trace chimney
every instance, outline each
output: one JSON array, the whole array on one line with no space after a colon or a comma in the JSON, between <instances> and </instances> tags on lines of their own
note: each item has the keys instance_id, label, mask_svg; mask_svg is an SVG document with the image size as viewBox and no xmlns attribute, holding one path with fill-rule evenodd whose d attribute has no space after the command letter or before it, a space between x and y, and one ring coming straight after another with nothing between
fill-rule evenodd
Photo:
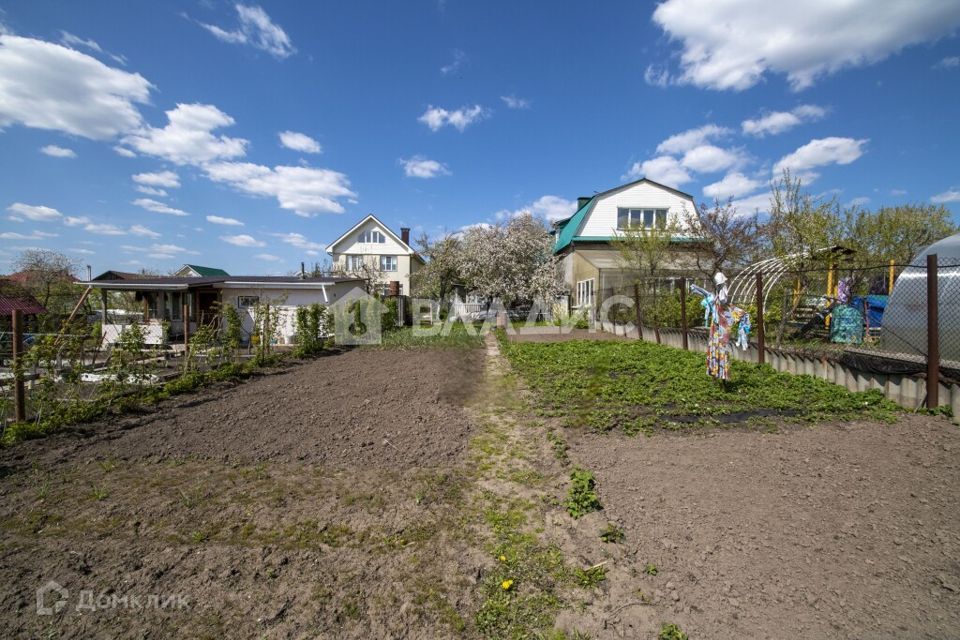
<instances>
[{"instance_id":1,"label":"chimney","mask_svg":"<svg viewBox=\"0 0 960 640\"><path fill-rule=\"evenodd\" d=\"M410 242L410 228L401 227L401 238L403 242L409 246Z\"/></svg>"},{"instance_id":2,"label":"chimney","mask_svg":"<svg viewBox=\"0 0 960 640\"><path fill-rule=\"evenodd\" d=\"M300 275L301 279L305 278L306 277L305 268L305 264L302 260L301 263L301 270Z\"/></svg>"},{"instance_id":3,"label":"chimney","mask_svg":"<svg viewBox=\"0 0 960 640\"><path fill-rule=\"evenodd\" d=\"M88 282L92 281L92 269L91 265L86 265L86 272L87 280Z\"/></svg>"},{"instance_id":4,"label":"chimney","mask_svg":"<svg viewBox=\"0 0 960 640\"><path fill-rule=\"evenodd\" d=\"M588 196L582 196L577 198L577 208L578 210L582 208L592 199Z\"/></svg>"}]
</instances>

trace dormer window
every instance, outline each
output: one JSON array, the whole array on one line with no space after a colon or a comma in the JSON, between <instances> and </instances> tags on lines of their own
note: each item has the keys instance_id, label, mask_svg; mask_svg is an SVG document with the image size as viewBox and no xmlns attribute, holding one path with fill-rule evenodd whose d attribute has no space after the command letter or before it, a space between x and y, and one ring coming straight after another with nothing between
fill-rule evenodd
<instances>
[{"instance_id":1,"label":"dormer window","mask_svg":"<svg viewBox=\"0 0 960 640\"><path fill-rule=\"evenodd\" d=\"M617 229L624 230L631 228L662 229L666 228L667 214L667 209L618 208Z\"/></svg>"},{"instance_id":2,"label":"dormer window","mask_svg":"<svg viewBox=\"0 0 960 640\"><path fill-rule=\"evenodd\" d=\"M369 230L362 232L359 236L359 243L385 243L385 236L380 230Z\"/></svg>"}]
</instances>

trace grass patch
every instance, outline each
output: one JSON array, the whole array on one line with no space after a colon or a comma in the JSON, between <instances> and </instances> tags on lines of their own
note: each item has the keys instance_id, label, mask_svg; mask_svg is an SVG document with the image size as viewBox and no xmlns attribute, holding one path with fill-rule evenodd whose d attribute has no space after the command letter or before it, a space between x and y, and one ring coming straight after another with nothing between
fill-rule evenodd
<instances>
[{"instance_id":1,"label":"grass patch","mask_svg":"<svg viewBox=\"0 0 960 640\"><path fill-rule=\"evenodd\" d=\"M605 528L601 530L600 535L601 540L606 543L619 543L623 542L625 538L625 534L622 528L611 522L606 525Z\"/></svg>"},{"instance_id":2,"label":"grass patch","mask_svg":"<svg viewBox=\"0 0 960 640\"><path fill-rule=\"evenodd\" d=\"M732 381L724 386L706 376L704 354L638 341L573 341L550 343L512 342L501 338L501 350L538 396L541 414L565 417L569 426L585 426L602 432L618 428L629 434L649 433L655 428L677 430L706 426L753 425L766 419L811 421L862 418L891 420L898 408L876 390L852 393L836 385L810 376L780 373L768 366L736 361L732 363Z\"/></svg>"},{"instance_id":3,"label":"grass patch","mask_svg":"<svg viewBox=\"0 0 960 640\"><path fill-rule=\"evenodd\" d=\"M595 477L592 472L581 469L575 469L571 474L571 485L565 505L568 512L573 518L577 519L591 512L601 510L602 506L595 489L596 485Z\"/></svg>"},{"instance_id":4,"label":"grass patch","mask_svg":"<svg viewBox=\"0 0 960 640\"><path fill-rule=\"evenodd\" d=\"M450 331L441 330L438 335L415 335L413 327L403 327L383 333L380 347L393 348L409 348L424 347L447 348L472 348L479 347L483 340L476 328L472 327L469 330L460 322L453 324ZM430 327L424 327L422 331L430 330Z\"/></svg>"}]
</instances>

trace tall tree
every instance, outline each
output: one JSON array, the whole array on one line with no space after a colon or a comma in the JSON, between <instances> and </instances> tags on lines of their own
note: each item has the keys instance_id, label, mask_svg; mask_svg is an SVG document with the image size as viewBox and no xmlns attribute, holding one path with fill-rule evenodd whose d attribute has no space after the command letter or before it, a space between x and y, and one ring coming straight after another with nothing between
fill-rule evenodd
<instances>
[{"instance_id":1,"label":"tall tree","mask_svg":"<svg viewBox=\"0 0 960 640\"><path fill-rule=\"evenodd\" d=\"M846 219L848 242L857 252L856 256L858 263L867 266L886 265L891 259L898 265L906 265L926 246L958 231L958 226L952 222L950 211L942 205L909 204L891 207L882 207L875 212L855 208L847 212Z\"/></svg>"},{"instance_id":2,"label":"tall tree","mask_svg":"<svg viewBox=\"0 0 960 640\"><path fill-rule=\"evenodd\" d=\"M459 238L451 234L446 234L439 238L431 240L424 232L415 242L418 248L418 252L427 262L412 274L412 288L416 296L427 298L433 298L443 301L452 290L454 285L461 283L460 262L461 242Z\"/></svg>"},{"instance_id":3,"label":"tall tree","mask_svg":"<svg viewBox=\"0 0 960 640\"><path fill-rule=\"evenodd\" d=\"M77 266L76 262L64 254L52 250L36 249L29 249L24 251L14 260L13 265L17 272L23 276L22 286L28 291L47 309L55 313L69 313L76 302L78 293L74 277Z\"/></svg>"},{"instance_id":4,"label":"tall tree","mask_svg":"<svg viewBox=\"0 0 960 640\"><path fill-rule=\"evenodd\" d=\"M460 271L467 285L488 300L498 299L504 304L550 299L562 290L558 261L553 254L553 243L543 223L528 213L512 218L507 224L474 226L463 233L460 257Z\"/></svg>"},{"instance_id":5,"label":"tall tree","mask_svg":"<svg viewBox=\"0 0 960 640\"><path fill-rule=\"evenodd\" d=\"M774 253L779 256L815 252L820 249L839 244L843 237L843 217L835 197L825 198L811 195L803 189L801 178L793 176L788 170L784 170L780 178L772 183L770 217L765 229Z\"/></svg>"}]
</instances>

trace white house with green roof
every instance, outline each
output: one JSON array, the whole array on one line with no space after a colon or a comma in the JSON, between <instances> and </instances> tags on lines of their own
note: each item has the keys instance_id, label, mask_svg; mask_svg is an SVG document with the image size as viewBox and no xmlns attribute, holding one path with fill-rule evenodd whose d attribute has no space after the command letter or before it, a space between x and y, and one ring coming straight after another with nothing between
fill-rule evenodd
<instances>
[{"instance_id":1,"label":"white house with green roof","mask_svg":"<svg viewBox=\"0 0 960 640\"><path fill-rule=\"evenodd\" d=\"M641 226L649 229L682 228L687 214L696 212L696 205L691 195L665 185L643 178L588 197L578 198L578 209L572 216L555 222L552 233L555 239L554 254L560 257L564 281L570 292L572 308L595 307L601 298L620 288L627 280L618 251L611 243L625 228ZM688 273L692 267L694 254L701 243L698 238L676 234L672 239L676 246L665 266L665 275Z\"/></svg>"}]
</instances>

